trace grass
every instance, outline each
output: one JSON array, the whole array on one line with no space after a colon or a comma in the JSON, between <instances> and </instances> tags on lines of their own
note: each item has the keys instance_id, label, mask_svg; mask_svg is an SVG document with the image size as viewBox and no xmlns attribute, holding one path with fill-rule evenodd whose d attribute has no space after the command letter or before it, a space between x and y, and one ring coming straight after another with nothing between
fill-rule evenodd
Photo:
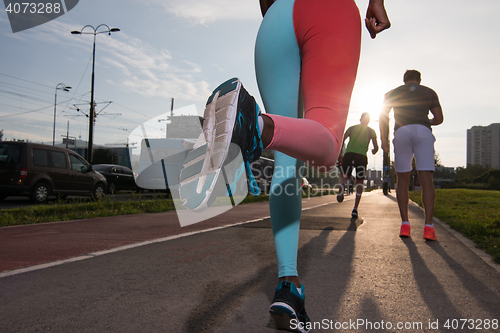
<instances>
[{"instance_id":1,"label":"grass","mask_svg":"<svg viewBox=\"0 0 500 333\"><path fill-rule=\"evenodd\" d=\"M71 201L58 200L47 204L18 208L0 210L0 227L8 226L34 224L61 221L67 221L100 217L116 216L137 214L167 212L175 209L173 201L164 197L149 198L147 199L138 195L133 195L129 201L115 201L107 199L93 202L75 200ZM268 195L262 195L255 197L249 194L240 204L263 202L270 200ZM307 193L303 193L303 197L308 197Z\"/></svg>"},{"instance_id":2,"label":"grass","mask_svg":"<svg viewBox=\"0 0 500 333\"><path fill-rule=\"evenodd\" d=\"M6 226L32 224L60 221L65 221L100 217L124 215L147 213L155 213L169 211L175 209L172 200L157 198L158 199L129 201L118 201L104 200L92 202L73 202L67 203L60 200L49 204L2 210L0 212L0 226Z\"/></svg>"},{"instance_id":3,"label":"grass","mask_svg":"<svg viewBox=\"0 0 500 333\"><path fill-rule=\"evenodd\" d=\"M483 249L486 253L490 254L495 262L500 264L500 191L475 190L467 189L438 189L436 192L436 200L434 216L476 243L479 248ZM422 206L420 191L410 192L410 199Z\"/></svg>"}]
</instances>

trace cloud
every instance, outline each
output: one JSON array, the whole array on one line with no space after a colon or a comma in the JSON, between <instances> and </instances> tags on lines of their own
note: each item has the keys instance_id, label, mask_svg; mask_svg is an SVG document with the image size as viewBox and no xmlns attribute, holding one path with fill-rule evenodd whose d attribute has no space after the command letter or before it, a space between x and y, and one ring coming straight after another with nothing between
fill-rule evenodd
<instances>
[{"instance_id":1,"label":"cloud","mask_svg":"<svg viewBox=\"0 0 500 333\"><path fill-rule=\"evenodd\" d=\"M117 68L122 75L122 81L108 82L120 86L124 89L148 97L160 97L169 98L173 96L180 99L191 101L202 101L210 94L209 83L196 77L203 71L199 65L182 59L174 59L168 50L155 48L148 44L130 36L123 34L120 39L109 40L106 56L102 60Z\"/></svg>"},{"instance_id":2,"label":"cloud","mask_svg":"<svg viewBox=\"0 0 500 333\"><path fill-rule=\"evenodd\" d=\"M260 7L256 1L242 0L233 0L229 1L225 0L208 0L204 1L198 0L186 0L182 1L164 0L149 0L151 3L160 4L169 12L179 17L184 18L195 24L207 24L222 20L226 21L231 20L245 20L260 19Z\"/></svg>"},{"instance_id":3,"label":"cloud","mask_svg":"<svg viewBox=\"0 0 500 333\"><path fill-rule=\"evenodd\" d=\"M157 48L137 38L130 36L122 31L110 36L103 34L99 39L106 38L104 48L102 45L104 41L99 41L99 63L113 67L118 75L108 82L128 92L139 94L146 97L160 97L169 98L174 97L192 102L202 101L210 94L209 85L206 81L197 77L202 75L203 70L200 65L183 59L175 59L169 50ZM26 33L19 37L10 35L16 38L22 38L25 42L36 43L44 43L52 45L61 45L81 49L84 55L88 53L92 42L92 38L80 38L73 36L68 32L83 25L71 24L55 21L44 24L43 29L30 33Z\"/></svg>"}]
</instances>

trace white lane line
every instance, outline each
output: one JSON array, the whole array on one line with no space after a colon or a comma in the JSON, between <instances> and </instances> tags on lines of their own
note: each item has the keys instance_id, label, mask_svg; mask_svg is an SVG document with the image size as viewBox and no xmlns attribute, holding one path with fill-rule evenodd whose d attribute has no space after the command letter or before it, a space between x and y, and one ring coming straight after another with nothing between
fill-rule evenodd
<instances>
[{"instance_id":1,"label":"white lane line","mask_svg":"<svg viewBox=\"0 0 500 333\"><path fill-rule=\"evenodd\" d=\"M76 262L87 259L93 258L99 256L113 253L143 246L172 240L199 234L223 229L236 226L262 221L270 218L270 216L266 216L261 218L246 221L237 223L213 228L190 232L180 234L157 239L131 244L110 249L91 253L69 258L22 268L8 271L0 272L0 278L7 277L15 275L34 271L48 268L68 263ZM304 208L303 211L309 210L337 203L336 200L311 207ZM55 223L67 223L73 221L63 221Z\"/></svg>"}]
</instances>

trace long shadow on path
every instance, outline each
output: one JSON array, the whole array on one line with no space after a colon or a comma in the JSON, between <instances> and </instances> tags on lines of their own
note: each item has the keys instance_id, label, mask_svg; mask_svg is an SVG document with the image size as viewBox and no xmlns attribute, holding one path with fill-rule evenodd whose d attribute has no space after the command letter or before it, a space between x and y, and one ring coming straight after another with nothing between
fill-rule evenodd
<instances>
[{"instance_id":1,"label":"long shadow on path","mask_svg":"<svg viewBox=\"0 0 500 333\"><path fill-rule=\"evenodd\" d=\"M461 318L461 314L456 308L441 284L434 274L431 272L426 263L420 254L416 245L411 238L402 238L403 242L407 246L411 262L416 283L422 297L428 308L436 319Z\"/></svg>"},{"instance_id":2,"label":"long shadow on path","mask_svg":"<svg viewBox=\"0 0 500 333\"><path fill-rule=\"evenodd\" d=\"M254 273L247 281L240 283L222 285L216 281L209 284L204 288L202 300L189 315L184 328L186 332L203 332L212 331L220 327L221 323L226 322L228 317L234 317L231 314L238 312L248 296L259 293L264 293L268 298L268 304L258 304L262 309L262 313L269 317L267 328L274 328L274 323L267 312L267 308L271 303L274 293L275 288L278 282L276 274L277 269L275 261ZM307 264L312 261L316 253L318 248L324 248L328 237L332 229L326 228L319 233L319 235L311 239L299 249L298 258L299 264L298 268L302 277L306 276L309 269L316 269L316 267L311 267ZM262 260L270 260L263 257ZM223 294L220 290L224 290Z\"/></svg>"},{"instance_id":3,"label":"long shadow on path","mask_svg":"<svg viewBox=\"0 0 500 333\"><path fill-rule=\"evenodd\" d=\"M449 255L439 242L427 242L426 244L433 250L443 258L449 268L451 268L462 284L464 288L468 290L470 295L473 296L482 309L490 314L492 318L496 318L500 312L500 295L495 291L490 288L473 274ZM496 275L496 271L492 274Z\"/></svg>"}]
</instances>

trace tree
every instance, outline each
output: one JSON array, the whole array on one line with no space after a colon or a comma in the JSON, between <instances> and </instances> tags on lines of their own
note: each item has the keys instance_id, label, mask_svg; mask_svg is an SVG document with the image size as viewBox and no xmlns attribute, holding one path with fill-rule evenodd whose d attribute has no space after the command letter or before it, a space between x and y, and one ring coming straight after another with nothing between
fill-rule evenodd
<instances>
[{"instance_id":1,"label":"tree","mask_svg":"<svg viewBox=\"0 0 500 333\"><path fill-rule=\"evenodd\" d=\"M0 141L4 140L3 139L3 130L4 129L0 130Z\"/></svg>"},{"instance_id":2,"label":"tree","mask_svg":"<svg viewBox=\"0 0 500 333\"><path fill-rule=\"evenodd\" d=\"M488 188L497 190L500 189L500 170L498 169L491 169L476 178L474 178L472 182L475 184L487 184Z\"/></svg>"},{"instance_id":3,"label":"tree","mask_svg":"<svg viewBox=\"0 0 500 333\"><path fill-rule=\"evenodd\" d=\"M469 165L465 168L461 167L456 168L454 177L455 181L455 182L460 183L468 184L472 183L474 179L489 171L489 168L486 168L480 165Z\"/></svg>"},{"instance_id":4,"label":"tree","mask_svg":"<svg viewBox=\"0 0 500 333\"><path fill-rule=\"evenodd\" d=\"M435 152L434 158L435 160L435 167L446 167L442 164L439 154Z\"/></svg>"}]
</instances>

